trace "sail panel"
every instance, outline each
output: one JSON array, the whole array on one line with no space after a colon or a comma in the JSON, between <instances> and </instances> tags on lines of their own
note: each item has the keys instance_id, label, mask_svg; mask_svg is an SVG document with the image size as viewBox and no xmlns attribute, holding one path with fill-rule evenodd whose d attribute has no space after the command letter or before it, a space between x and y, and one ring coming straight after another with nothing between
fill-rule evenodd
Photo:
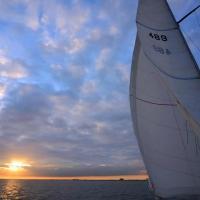
<instances>
[{"instance_id":1,"label":"sail panel","mask_svg":"<svg viewBox=\"0 0 200 200\"><path fill-rule=\"evenodd\" d=\"M169 197L179 195L200 194L200 151L197 140L191 126L190 122L185 119L179 109L176 100L169 89L160 72L155 69L153 65L145 55L139 39L137 38L132 69L130 89L130 100L133 119L134 123L135 131L144 161L146 167L152 183L153 183L156 194L163 197Z\"/></svg>"},{"instance_id":2,"label":"sail panel","mask_svg":"<svg viewBox=\"0 0 200 200\"><path fill-rule=\"evenodd\" d=\"M152 64L155 69L159 71L168 88L174 96L180 105L180 109L185 113L184 115L198 130L200 127L200 81L200 76L198 67L190 51L178 26L175 21L166 1L167 0L140 0L138 9L137 20L138 35L140 39L143 50L146 57Z\"/></svg>"},{"instance_id":3,"label":"sail panel","mask_svg":"<svg viewBox=\"0 0 200 200\"><path fill-rule=\"evenodd\" d=\"M167 5L165 0L139 0L138 10L137 17L137 21L141 24L148 26L149 26L150 23L150 28L160 30L173 29L177 28L177 24L174 22L173 18L170 13L166 12L168 5ZM162 13L162 15L159 14ZM159 27L158 25L159 23Z\"/></svg>"}]
</instances>

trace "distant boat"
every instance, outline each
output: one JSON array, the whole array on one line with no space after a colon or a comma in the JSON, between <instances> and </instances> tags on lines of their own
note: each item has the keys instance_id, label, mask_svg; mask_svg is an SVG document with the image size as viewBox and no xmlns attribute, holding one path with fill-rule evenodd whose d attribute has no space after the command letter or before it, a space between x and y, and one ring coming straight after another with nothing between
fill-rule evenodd
<instances>
[{"instance_id":1,"label":"distant boat","mask_svg":"<svg viewBox=\"0 0 200 200\"><path fill-rule=\"evenodd\" d=\"M198 66L178 25L183 22L189 16L198 11L200 6L197 7L177 22L172 13L166 0L139 0L137 16L137 35L133 57L130 87L130 103L135 132L143 158L155 196L163 198L176 197L189 197L194 200L194 196L200 196L200 99L200 71Z\"/></svg>"}]
</instances>

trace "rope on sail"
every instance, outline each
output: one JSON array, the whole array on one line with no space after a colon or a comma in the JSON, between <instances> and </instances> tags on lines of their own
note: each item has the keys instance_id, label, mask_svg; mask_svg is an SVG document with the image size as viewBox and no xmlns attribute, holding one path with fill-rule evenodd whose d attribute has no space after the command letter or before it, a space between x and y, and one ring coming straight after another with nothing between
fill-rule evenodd
<instances>
[{"instance_id":1,"label":"rope on sail","mask_svg":"<svg viewBox=\"0 0 200 200\"><path fill-rule=\"evenodd\" d=\"M178 24L182 22L183 21L193 13L200 8L200 5L199 5L191 11L183 17L178 21L177 22Z\"/></svg>"}]
</instances>

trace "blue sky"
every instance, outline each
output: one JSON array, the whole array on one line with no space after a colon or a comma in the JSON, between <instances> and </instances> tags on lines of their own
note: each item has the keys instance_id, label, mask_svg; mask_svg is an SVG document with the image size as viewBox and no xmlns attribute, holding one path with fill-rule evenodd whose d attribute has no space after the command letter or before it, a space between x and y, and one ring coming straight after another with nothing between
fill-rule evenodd
<instances>
[{"instance_id":1,"label":"blue sky","mask_svg":"<svg viewBox=\"0 0 200 200\"><path fill-rule=\"evenodd\" d=\"M31 164L31 173L38 176L123 175L144 173L144 168L132 127L129 103L129 80L132 54L136 32L135 19L137 4L137 0L92 0L14 0L6 1L0 0L0 103L0 163L1 167L13 159L22 159ZM178 19L197 5L198 1L169 0L174 12ZM184 23L182 27L184 31L195 40L199 29L190 28L194 23ZM197 55L199 50L188 40L193 50Z\"/></svg>"}]
</instances>

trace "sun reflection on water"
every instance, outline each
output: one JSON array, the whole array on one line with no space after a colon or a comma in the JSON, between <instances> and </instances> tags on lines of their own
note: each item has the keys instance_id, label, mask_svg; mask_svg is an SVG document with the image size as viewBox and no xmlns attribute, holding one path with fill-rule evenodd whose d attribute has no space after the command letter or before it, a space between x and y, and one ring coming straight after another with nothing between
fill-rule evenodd
<instances>
[{"instance_id":1,"label":"sun reflection on water","mask_svg":"<svg viewBox=\"0 0 200 200\"><path fill-rule=\"evenodd\" d=\"M21 181L13 180L5 180L5 183L0 190L1 190L1 192L0 199L4 200L17 199L24 199L24 196L21 183L19 182Z\"/></svg>"}]
</instances>

